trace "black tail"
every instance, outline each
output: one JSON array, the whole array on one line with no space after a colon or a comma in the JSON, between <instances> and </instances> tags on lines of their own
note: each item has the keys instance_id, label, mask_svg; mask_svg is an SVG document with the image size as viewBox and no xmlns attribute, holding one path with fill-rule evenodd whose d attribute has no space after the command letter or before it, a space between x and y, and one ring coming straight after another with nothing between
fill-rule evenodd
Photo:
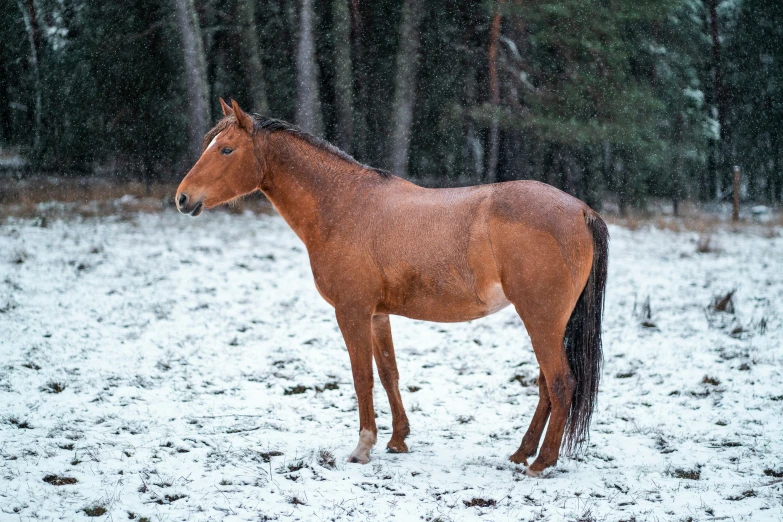
<instances>
[{"instance_id":1,"label":"black tail","mask_svg":"<svg viewBox=\"0 0 783 522\"><path fill-rule=\"evenodd\" d=\"M601 327L607 278L609 234L605 223L595 212L589 211L585 215L585 220L593 238L594 252L592 268L589 277L566 326L564 341L568 362L576 382L575 392L572 401L564 436L564 449L569 453L574 454L579 452L587 440L592 413L595 406L601 372L602 354Z\"/></svg>"}]
</instances>

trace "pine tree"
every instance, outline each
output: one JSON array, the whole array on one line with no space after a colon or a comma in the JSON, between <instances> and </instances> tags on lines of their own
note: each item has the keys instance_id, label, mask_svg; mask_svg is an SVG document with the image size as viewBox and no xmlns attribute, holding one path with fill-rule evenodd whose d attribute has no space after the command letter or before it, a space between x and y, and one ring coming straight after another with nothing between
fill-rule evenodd
<instances>
[{"instance_id":1,"label":"pine tree","mask_svg":"<svg viewBox=\"0 0 783 522\"><path fill-rule=\"evenodd\" d=\"M726 76L730 97L732 103L727 115L727 125L732 129L730 146L747 182L749 196L753 198L764 198L770 201L783 201L783 131L779 128L783 117L783 5L779 2L768 2L761 0L745 0L736 14L736 21L730 26L731 34L726 47L728 68Z\"/></svg>"}]
</instances>

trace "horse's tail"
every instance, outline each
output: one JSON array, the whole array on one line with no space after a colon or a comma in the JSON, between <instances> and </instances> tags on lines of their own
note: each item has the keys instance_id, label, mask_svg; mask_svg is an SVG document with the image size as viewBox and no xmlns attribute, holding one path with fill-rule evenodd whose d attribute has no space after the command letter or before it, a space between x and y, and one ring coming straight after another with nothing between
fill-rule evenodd
<instances>
[{"instance_id":1,"label":"horse's tail","mask_svg":"<svg viewBox=\"0 0 783 522\"><path fill-rule=\"evenodd\" d=\"M585 221L592 235L594 251L592 266L588 279L566 326L564 341L565 349L569 365L575 379L576 384L565 431L564 444L565 450L572 454L578 453L587 441L591 417L595 405L601 371L602 353L601 327L607 278L609 233L605 223L597 213L589 209L585 214Z\"/></svg>"}]
</instances>

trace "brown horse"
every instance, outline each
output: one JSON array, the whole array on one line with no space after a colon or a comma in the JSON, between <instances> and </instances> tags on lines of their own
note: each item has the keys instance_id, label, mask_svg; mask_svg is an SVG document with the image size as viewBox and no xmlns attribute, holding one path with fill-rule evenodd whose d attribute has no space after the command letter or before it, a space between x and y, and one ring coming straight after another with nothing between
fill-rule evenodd
<instances>
[{"instance_id":1,"label":"brown horse","mask_svg":"<svg viewBox=\"0 0 783 522\"><path fill-rule=\"evenodd\" d=\"M390 403L394 430L386 449L392 452L407 452L408 420L401 400L389 314L440 322L466 321L487 316L513 303L528 332L539 364L539 402L530 425L511 461L527 465L527 459L536 455L543 430L550 420L541 450L526 472L534 476L557 462L564 435L566 450L578 451L585 442L599 382L601 359L601 322L607 269L608 235L604 221L584 203L548 185L528 180L454 189L428 189L360 163L329 144L279 120L246 114L233 100L231 107L220 99L225 117L205 136L203 154L179 186L175 200L180 211L192 215L260 189L307 247L317 290L332 305L350 357L360 419L359 442L348 461L367 463L377 435L373 399L373 358Z\"/></svg>"}]
</instances>

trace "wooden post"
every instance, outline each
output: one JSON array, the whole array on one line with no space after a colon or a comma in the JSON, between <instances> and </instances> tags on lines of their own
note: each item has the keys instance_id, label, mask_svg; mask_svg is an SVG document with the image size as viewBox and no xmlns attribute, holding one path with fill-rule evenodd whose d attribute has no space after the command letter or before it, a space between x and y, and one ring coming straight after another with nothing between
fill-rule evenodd
<instances>
[{"instance_id":1,"label":"wooden post","mask_svg":"<svg viewBox=\"0 0 783 522\"><path fill-rule=\"evenodd\" d=\"M735 223L739 220L739 213L740 201L739 197L740 183L740 166L734 166L733 171L733 213L732 218Z\"/></svg>"}]
</instances>

